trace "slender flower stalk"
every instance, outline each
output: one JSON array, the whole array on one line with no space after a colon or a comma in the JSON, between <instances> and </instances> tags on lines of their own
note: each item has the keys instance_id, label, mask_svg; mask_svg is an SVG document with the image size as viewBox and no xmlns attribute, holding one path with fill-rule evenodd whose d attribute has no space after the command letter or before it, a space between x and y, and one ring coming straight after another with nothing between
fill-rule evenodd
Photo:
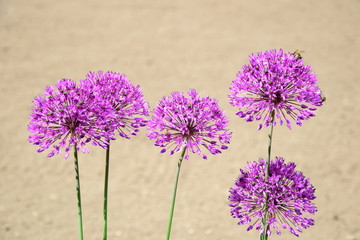
<instances>
[{"instance_id":1,"label":"slender flower stalk","mask_svg":"<svg viewBox=\"0 0 360 240\"><path fill-rule=\"evenodd\" d=\"M108 191L108 184L109 168L110 150L110 142L106 151L105 170L104 190L104 198L103 215L104 219L103 228L103 240L106 240L107 238L107 209Z\"/></svg>"},{"instance_id":2,"label":"slender flower stalk","mask_svg":"<svg viewBox=\"0 0 360 240\"><path fill-rule=\"evenodd\" d=\"M82 209L81 200L80 181L80 176L78 160L78 155L76 145L74 147L74 160L76 179L76 184L77 198L78 216L78 221L79 235L79 239L82 240L83 240L83 233L82 214Z\"/></svg>"},{"instance_id":3,"label":"slender flower stalk","mask_svg":"<svg viewBox=\"0 0 360 240\"><path fill-rule=\"evenodd\" d=\"M266 179L268 179L270 163L271 156L272 144L273 131L274 123L274 110L271 114L270 128L268 136L269 140L268 145L268 149L266 161L267 167L266 175Z\"/></svg>"},{"instance_id":4,"label":"slender flower stalk","mask_svg":"<svg viewBox=\"0 0 360 240\"><path fill-rule=\"evenodd\" d=\"M174 212L175 203L176 199L177 188L178 184L180 171L182 162L186 151L186 147L183 148L183 149L177 165L177 171L175 179L174 188L173 193L171 206L170 210L170 214L169 218L167 231L166 240L169 240L170 238L172 223Z\"/></svg>"},{"instance_id":5,"label":"slender flower stalk","mask_svg":"<svg viewBox=\"0 0 360 240\"><path fill-rule=\"evenodd\" d=\"M274 123L273 125L274 114L274 110L271 114L270 129L268 136L269 140L267 156L266 161L266 165L265 180L267 183L269 178L270 162L271 157L272 141L273 131ZM262 220L262 233L260 236L260 240L266 240L268 239L268 235L267 230L268 232L267 216L265 215ZM264 199L265 197L264 207L263 207L266 213L268 206L267 201L269 196L268 195L265 191L264 194Z\"/></svg>"}]
</instances>

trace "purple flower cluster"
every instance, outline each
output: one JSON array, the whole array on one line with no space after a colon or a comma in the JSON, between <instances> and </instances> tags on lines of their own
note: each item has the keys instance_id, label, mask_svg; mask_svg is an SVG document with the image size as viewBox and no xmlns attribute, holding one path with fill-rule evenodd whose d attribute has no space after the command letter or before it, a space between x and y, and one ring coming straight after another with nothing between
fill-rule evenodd
<instances>
[{"instance_id":1,"label":"purple flower cluster","mask_svg":"<svg viewBox=\"0 0 360 240\"><path fill-rule=\"evenodd\" d=\"M60 149L65 147L65 156L67 157L71 146L76 144L78 149L82 149L83 152L87 152L86 143L90 142L95 145L106 147L106 141L113 138L113 133L108 131L105 126L107 121L106 117L98 117L101 110L92 100L91 96L87 90L78 88L75 82L67 79L63 79L58 82L55 87L49 86L45 89L44 96L36 96L33 102L33 111L30 117L30 123L27 129L33 134L28 138L29 142L39 146L38 152L42 152L52 146L53 150L48 154L48 158L60 152Z\"/></svg>"},{"instance_id":2,"label":"purple flower cluster","mask_svg":"<svg viewBox=\"0 0 360 240\"><path fill-rule=\"evenodd\" d=\"M254 227L260 231L262 219L265 218L268 225L267 235L269 235L274 231L280 236L280 228L287 229L293 234L297 236L302 230L314 225L314 220L303 216L306 213L314 214L317 210L311 201L315 198L314 194L315 188L310 183L308 178L305 178L301 172L295 171L296 163L285 163L283 158L278 157L270 161L268 180L266 177L266 164L264 160L260 158L259 162L249 162L246 170L239 169L241 173L235 183L235 186L231 188L229 197L232 217L239 219L238 225L245 224L249 225L247 229L249 231Z\"/></svg>"},{"instance_id":3,"label":"purple flower cluster","mask_svg":"<svg viewBox=\"0 0 360 240\"><path fill-rule=\"evenodd\" d=\"M284 53L282 49L278 51L274 50L263 52L249 56L250 64L244 65L242 71L238 72L236 80L234 80L230 88L231 92L229 95L231 105L239 109L237 115L247 121L262 120L257 129L262 129L263 124L267 127L272 121L274 125L279 122L281 126L284 122L290 130L291 128L291 118L298 125L302 126L302 121L314 116L314 112L318 106L322 105L321 91L317 85L317 79L310 66L303 63L302 59L295 54L291 53ZM275 115L273 121L271 114Z\"/></svg>"},{"instance_id":4,"label":"purple flower cluster","mask_svg":"<svg viewBox=\"0 0 360 240\"><path fill-rule=\"evenodd\" d=\"M70 147L74 146L86 154L88 152L87 143L102 147L106 149L110 140L115 140L114 133L117 129L122 137L130 138L126 131L134 135L140 126L145 126L147 121L137 115L148 115L148 107L140 91L139 86L132 86L124 75L109 72L104 74L101 72L88 74L87 79L82 81L78 87L74 81L66 79L60 80L55 87L49 86L45 89L44 96L39 96L35 97L28 127L31 134L28 139L29 142L39 146L38 152L42 152L52 146L52 151L47 155L50 157L60 153L61 149L65 147L65 159L69 156Z\"/></svg>"},{"instance_id":5,"label":"purple flower cluster","mask_svg":"<svg viewBox=\"0 0 360 240\"><path fill-rule=\"evenodd\" d=\"M170 152L171 155L178 151L184 146L186 149L185 159L189 158L188 152L192 152L201 155L205 160L207 157L200 148L201 146L208 150L213 154L219 154L223 150L229 148L225 145L230 143L231 133L226 129L228 121L223 112L218 105L217 100L207 97L201 98L195 90L190 90L188 93L189 97L184 96L184 94L179 92L173 92L170 97L164 97L158 104L148 125L149 133L146 135L151 139L155 139L155 145L162 148L161 153L164 153L167 149L171 149Z\"/></svg>"},{"instance_id":6,"label":"purple flower cluster","mask_svg":"<svg viewBox=\"0 0 360 240\"><path fill-rule=\"evenodd\" d=\"M140 127L146 126L148 120L138 116L149 116L149 107L147 102L145 101L139 85L135 86L130 83L126 76L119 73L111 72L104 73L101 71L96 72L98 73L91 72L86 76L86 80L81 81L80 86L83 88L91 89L95 97L97 102L101 103L102 105L111 110L113 119L108 122L109 127L117 131L121 137L130 139L130 135L136 135Z\"/></svg>"}]
</instances>

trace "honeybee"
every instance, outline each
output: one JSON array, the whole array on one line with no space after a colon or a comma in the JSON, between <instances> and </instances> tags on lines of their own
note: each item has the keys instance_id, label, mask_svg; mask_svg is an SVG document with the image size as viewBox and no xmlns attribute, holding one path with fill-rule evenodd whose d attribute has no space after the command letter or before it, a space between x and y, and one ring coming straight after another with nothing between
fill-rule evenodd
<instances>
[{"instance_id":1,"label":"honeybee","mask_svg":"<svg viewBox=\"0 0 360 240\"><path fill-rule=\"evenodd\" d=\"M293 56L294 55L296 60L302 59L301 53L306 52L303 50L296 50L293 52Z\"/></svg>"},{"instance_id":2,"label":"honeybee","mask_svg":"<svg viewBox=\"0 0 360 240\"><path fill-rule=\"evenodd\" d=\"M323 104L326 100L326 98L323 94L322 92L321 95L322 102Z\"/></svg>"}]
</instances>

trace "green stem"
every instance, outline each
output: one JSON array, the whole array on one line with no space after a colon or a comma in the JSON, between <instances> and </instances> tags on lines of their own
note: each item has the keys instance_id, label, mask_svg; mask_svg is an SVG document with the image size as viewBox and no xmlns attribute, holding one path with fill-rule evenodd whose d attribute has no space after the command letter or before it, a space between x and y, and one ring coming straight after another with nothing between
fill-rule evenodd
<instances>
[{"instance_id":1,"label":"green stem","mask_svg":"<svg viewBox=\"0 0 360 240\"><path fill-rule=\"evenodd\" d=\"M108 183L109 169L109 165L110 147L110 143L109 141L108 147L106 151L106 157L105 168L105 172L104 191L104 202L103 215L104 219L103 232L103 240L106 240L107 238L107 207L108 189Z\"/></svg>"},{"instance_id":2,"label":"green stem","mask_svg":"<svg viewBox=\"0 0 360 240\"><path fill-rule=\"evenodd\" d=\"M171 206L169 219L168 224L166 240L169 240L170 238L172 223L173 216L174 212L174 209L176 197L177 188L179 176L181 165L183 159L186 151L186 148L184 147L178 162L176 178L175 179L174 189L173 193L172 202Z\"/></svg>"},{"instance_id":3,"label":"green stem","mask_svg":"<svg viewBox=\"0 0 360 240\"><path fill-rule=\"evenodd\" d=\"M273 110L271 114L270 131L268 136L269 140L268 149L268 153L266 161L266 176L265 174L266 181L268 181L269 169L270 165L271 153L272 143L273 127L274 116L275 112Z\"/></svg>"},{"instance_id":4,"label":"green stem","mask_svg":"<svg viewBox=\"0 0 360 240\"><path fill-rule=\"evenodd\" d=\"M77 199L78 212L78 216L79 234L79 239L82 240L83 240L83 232L82 215L81 198L80 185L79 168L78 159L78 155L76 147L76 144L74 147L74 161L75 165L76 181Z\"/></svg>"},{"instance_id":5,"label":"green stem","mask_svg":"<svg viewBox=\"0 0 360 240\"><path fill-rule=\"evenodd\" d=\"M268 149L266 161L266 167L265 178L266 182L268 182L269 174L270 163L271 157L272 139L273 133L273 125L275 112L273 110L271 113L270 130L268 136L269 140L268 145ZM267 207L268 209L267 203L267 199L268 197L266 193L264 193L265 201L265 205L264 203L263 209L265 213L263 218L262 221L262 226L263 232L260 237L260 240L267 240L268 238L267 231L269 228L270 227L266 224L267 220Z\"/></svg>"}]
</instances>

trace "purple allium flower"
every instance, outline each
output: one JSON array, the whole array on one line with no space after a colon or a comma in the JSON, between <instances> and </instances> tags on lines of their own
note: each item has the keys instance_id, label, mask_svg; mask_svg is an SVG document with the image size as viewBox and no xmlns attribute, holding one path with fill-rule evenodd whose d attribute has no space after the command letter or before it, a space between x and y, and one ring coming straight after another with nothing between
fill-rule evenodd
<instances>
[{"instance_id":1,"label":"purple allium flower","mask_svg":"<svg viewBox=\"0 0 360 240\"><path fill-rule=\"evenodd\" d=\"M201 98L195 90L190 90L188 93L189 97L184 96L184 94L179 92L173 92L170 97L164 97L158 104L148 125L150 132L146 135L151 139L155 139L155 145L162 147L161 153L164 153L167 149L171 149L170 153L171 155L178 151L184 146L186 149L185 159L189 158L188 152L192 152L201 155L205 160L207 157L200 149L201 145L213 154L217 154L222 153L220 149L224 150L229 148L225 145L230 143L231 133L226 129L228 120L218 105L217 100L209 97Z\"/></svg>"},{"instance_id":2,"label":"purple allium flower","mask_svg":"<svg viewBox=\"0 0 360 240\"><path fill-rule=\"evenodd\" d=\"M280 228L287 229L293 234L297 236L302 230L314 225L314 219L302 216L308 213L313 214L318 210L311 201L317 197L314 196L315 188L310 183L308 178L305 178L301 172L295 171L296 163L285 163L283 158L277 156L274 160L270 160L269 175L268 181L265 176L266 170L266 164L264 160L260 158L259 162L249 162L246 170L239 169L241 173L235 183L235 186L231 188L229 197L232 217L239 219L238 225L245 224L249 225L247 229L249 231L254 227L260 231L262 219L265 218L269 227L266 234L270 235L274 231L280 236Z\"/></svg>"},{"instance_id":3,"label":"purple allium flower","mask_svg":"<svg viewBox=\"0 0 360 240\"><path fill-rule=\"evenodd\" d=\"M28 128L32 135L28 139L29 142L39 146L38 152L42 152L52 146L53 150L48 154L48 158L60 153L60 148L65 148L65 158L68 157L71 146L76 146L78 150L82 150L85 154L88 150L86 144L90 142L94 145L98 145L106 149L108 140L113 139L113 133L108 131L106 125L108 113L106 109L102 108L101 105L94 101L92 94L87 89L79 88L74 81L67 79L59 80L55 87L49 86L45 89L44 96L39 96L35 97L29 123Z\"/></svg>"},{"instance_id":4,"label":"purple allium flower","mask_svg":"<svg viewBox=\"0 0 360 240\"><path fill-rule=\"evenodd\" d=\"M243 66L242 71L238 72L236 80L233 81L230 88L231 92L229 95L230 100L230 104L240 110L237 114L240 118L245 118L245 121L262 120L257 129L261 129L264 124L267 128L270 124L273 112L274 116L273 124L275 125L278 120L281 126L284 122L290 130L291 128L291 118L298 125L302 126L302 121L314 116L314 112L318 106L322 105L321 91L317 85L317 79L310 66L303 63L302 59L295 54L291 53L284 53L282 49L278 51L274 50L263 52L249 56L250 64Z\"/></svg>"},{"instance_id":5,"label":"purple allium flower","mask_svg":"<svg viewBox=\"0 0 360 240\"><path fill-rule=\"evenodd\" d=\"M91 89L97 101L107 108L111 109L113 112L111 116L112 119L108 121L107 126L114 131L118 131L120 136L129 139L131 135L136 135L140 127L146 126L148 120L141 116L149 116L149 109L148 104L144 99L139 85L135 86L131 84L125 75L119 73L111 72L104 73L101 71L95 72L97 73L91 72L86 76L86 80L81 81L80 86L83 88Z\"/></svg>"}]
</instances>

